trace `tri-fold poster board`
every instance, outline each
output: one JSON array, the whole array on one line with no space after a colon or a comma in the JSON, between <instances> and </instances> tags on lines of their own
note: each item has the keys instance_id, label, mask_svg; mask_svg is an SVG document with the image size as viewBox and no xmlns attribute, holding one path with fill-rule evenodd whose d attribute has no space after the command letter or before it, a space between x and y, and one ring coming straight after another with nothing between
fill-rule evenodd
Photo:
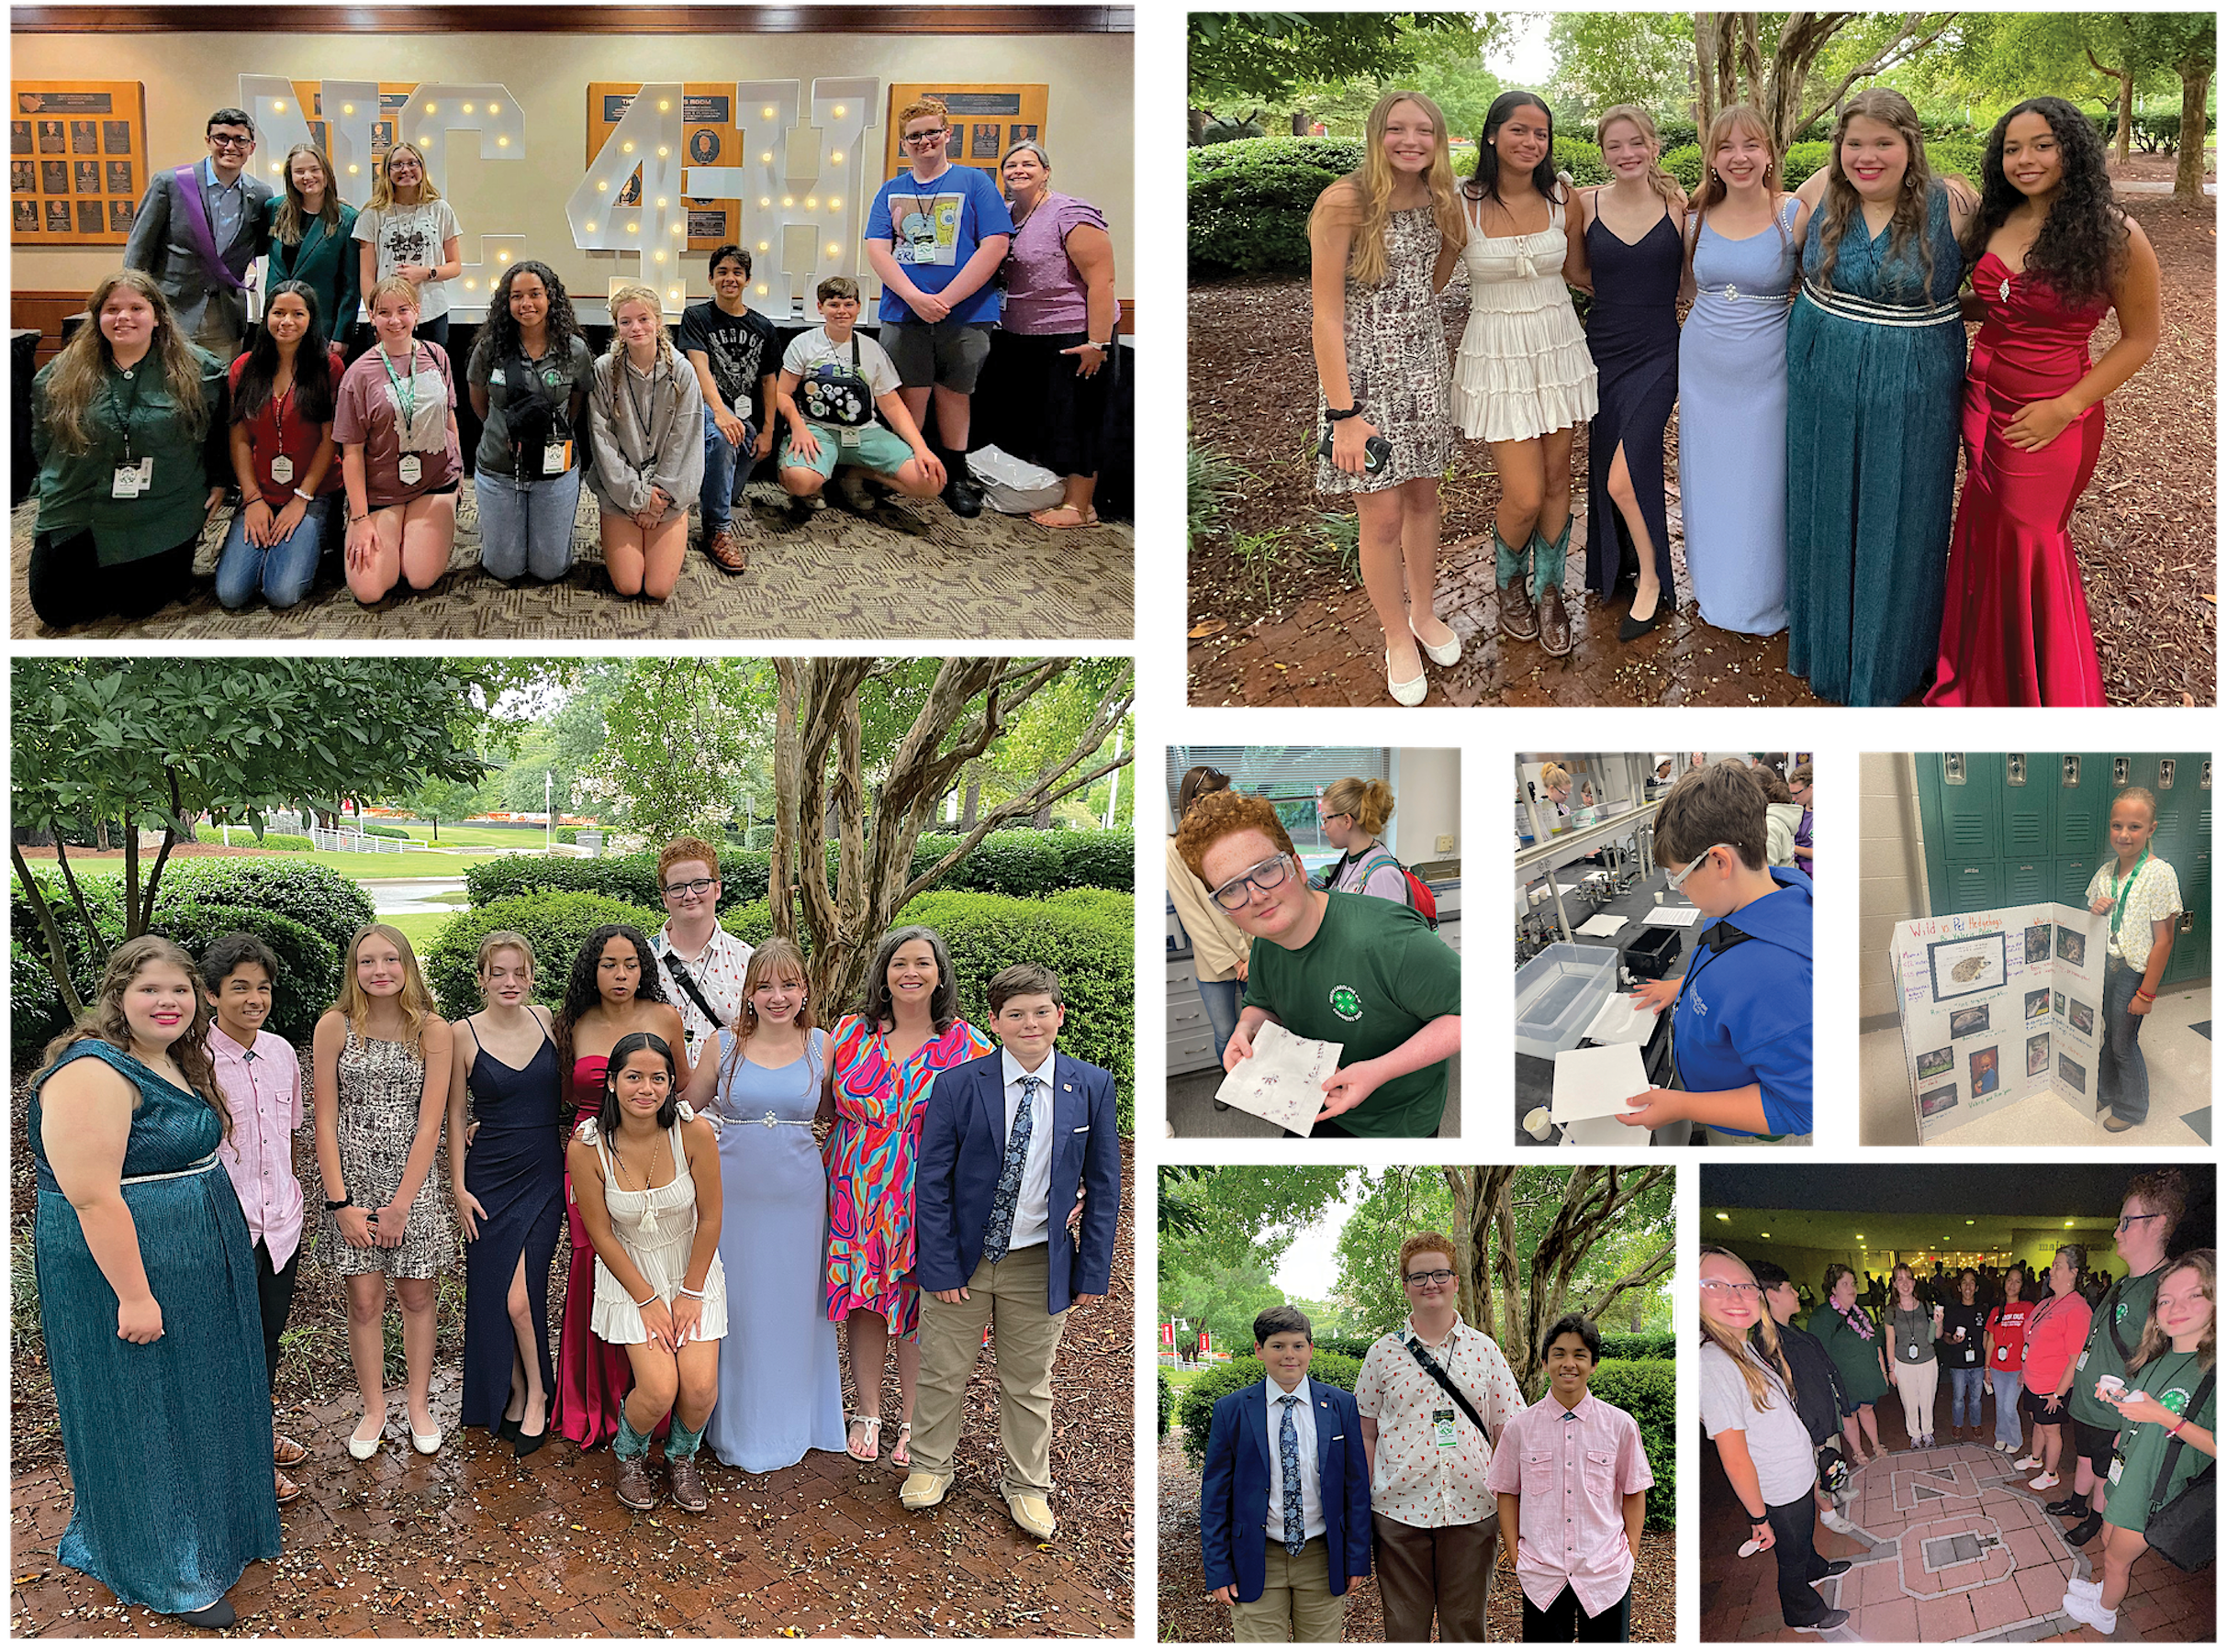
<instances>
[{"instance_id":1,"label":"tri-fold poster board","mask_svg":"<svg viewBox=\"0 0 2227 1652\"><path fill-rule=\"evenodd\" d=\"M1907 921L1895 925L1890 945L1906 1062L1920 1143L2032 1096L2052 1092L2089 1117L2098 1112L2096 1069L2109 918L2055 902Z\"/></svg>"}]
</instances>

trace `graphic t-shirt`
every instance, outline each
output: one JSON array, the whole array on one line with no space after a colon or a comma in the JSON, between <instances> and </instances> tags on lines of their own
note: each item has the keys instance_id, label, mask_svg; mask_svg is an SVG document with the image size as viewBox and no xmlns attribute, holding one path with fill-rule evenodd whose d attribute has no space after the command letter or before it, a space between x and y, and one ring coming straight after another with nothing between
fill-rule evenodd
<instances>
[{"instance_id":1,"label":"graphic t-shirt","mask_svg":"<svg viewBox=\"0 0 2227 1652\"><path fill-rule=\"evenodd\" d=\"M875 398L899 391L902 381L889 356L878 342L854 331L851 339L838 344L830 339L824 328L815 328L795 337L789 344L780 363L782 373L806 376L817 365L832 363L866 379ZM853 363L853 343L857 349L857 360Z\"/></svg>"},{"instance_id":2,"label":"graphic t-shirt","mask_svg":"<svg viewBox=\"0 0 2227 1652\"><path fill-rule=\"evenodd\" d=\"M699 351L706 355L709 371L721 397L733 413L762 430L769 410L758 407L762 377L774 373L780 346L778 332L767 318L748 308L740 316L729 316L712 300L687 307L678 327L677 348L684 357Z\"/></svg>"},{"instance_id":3,"label":"graphic t-shirt","mask_svg":"<svg viewBox=\"0 0 2227 1652\"><path fill-rule=\"evenodd\" d=\"M404 206L397 204L384 209L365 207L357 216L353 233L355 240L372 243L376 249L375 280L383 280L404 265L440 266L446 240L460 235L460 226L453 207L445 199ZM448 315L450 305L447 282L433 279L419 285L420 321L429 321ZM368 318L371 295L367 289L363 296L364 314Z\"/></svg>"},{"instance_id":4,"label":"graphic t-shirt","mask_svg":"<svg viewBox=\"0 0 2227 1652\"><path fill-rule=\"evenodd\" d=\"M300 415L298 396L290 390L284 399L284 416L282 419L280 398L268 396L255 414L241 422L250 438L253 469L263 502L274 512L283 508L297 488L306 487L310 464L322 440L322 426L308 423ZM343 487L341 461L336 452L317 490L320 496L337 493ZM330 350L330 373L336 390L343 376L343 357L338 347ZM229 371L229 383L235 394L250 356L242 355L233 362ZM290 479L283 483L273 478L272 465L283 454L290 464Z\"/></svg>"},{"instance_id":5,"label":"graphic t-shirt","mask_svg":"<svg viewBox=\"0 0 2227 1652\"><path fill-rule=\"evenodd\" d=\"M1967 1306L1960 1299L1944 1304L1942 1332L1936 1343L1936 1357L1948 1368L1978 1368L1981 1363L1983 1334L1986 1311L1976 1303ZM1960 1343L1955 1337L1960 1326L1966 1334Z\"/></svg>"},{"instance_id":6,"label":"graphic t-shirt","mask_svg":"<svg viewBox=\"0 0 2227 1652\"><path fill-rule=\"evenodd\" d=\"M1341 1044L1340 1068L1382 1056L1404 1043L1431 1020L1460 1013L1460 958L1416 911L1393 902L1331 891L1320 926L1307 944L1294 950L1258 938L1250 945L1246 1006L1266 1009L1297 1036ZM1443 1114L1449 1064L1441 1062L1386 1081L1358 1107L1331 1121L1355 1135L1425 1137L1437 1128Z\"/></svg>"},{"instance_id":7,"label":"graphic t-shirt","mask_svg":"<svg viewBox=\"0 0 2227 1652\"><path fill-rule=\"evenodd\" d=\"M2020 1301L2004 1303L1992 1311L1988 1317L1988 1330L1993 1340L1988 1368L1996 1371L2017 1372L2022 1369L2026 1323L2036 1304Z\"/></svg>"},{"instance_id":8,"label":"graphic t-shirt","mask_svg":"<svg viewBox=\"0 0 2227 1652\"><path fill-rule=\"evenodd\" d=\"M461 454L447 422L455 396L447 353L429 340L415 341L408 371L376 346L356 361L342 377L334 419L335 441L364 445L367 501L374 509L405 503L457 480L461 473ZM403 482L400 463L406 452L418 457L420 472L415 484Z\"/></svg>"},{"instance_id":9,"label":"graphic t-shirt","mask_svg":"<svg viewBox=\"0 0 2227 1652\"><path fill-rule=\"evenodd\" d=\"M2105 1374L2126 1378L2125 1363L2113 1338L2113 1329L2131 1355L2141 1340L2166 1266L2162 1263L2148 1274L2121 1279L2112 1286L2096 1311L2086 1347L2079 1356L2068 1401L2075 1421L2115 1432L2126 1427L2126 1420L2117 1409L2095 1398L2095 1384Z\"/></svg>"},{"instance_id":10,"label":"graphic t-shirt","mask_svg":"<svg viewBox=\"0 0 2227 1652\"><path fill-rule=\"evenodd\" d=\"M883 185L872 204L864 234L867 240L891 241L895 259L918 290L939 294L970 261L984 236L1013 234L1011 213L990 174L977 168L952 164L934 181L922 184L908 169ZM1000 318L1002 295L994 282L988 282L953 307L949 319L963 323L996 323ZM880 299L879 320L902 323L918 319L894 292L885 288Z\"/></svg>"}]
</instances>

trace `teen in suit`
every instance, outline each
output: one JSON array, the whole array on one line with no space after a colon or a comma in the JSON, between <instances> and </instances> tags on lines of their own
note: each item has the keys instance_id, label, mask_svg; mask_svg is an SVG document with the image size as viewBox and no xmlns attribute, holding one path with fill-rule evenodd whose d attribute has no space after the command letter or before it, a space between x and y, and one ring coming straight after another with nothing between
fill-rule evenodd
<instances>
[{"instance_id":1,"label":"teen in suit","mask_svg":"<svg viewBox=\"0 0 2227 1652\"><path fill-rule=\"evenodd\" d=\"M1058 1526L1050 1509L1051 1369L1069 1307L1095 1303L1108 1291L1121 1185L1114 1080L1104 1070L1055 1053L1064 1012L1057 975L1038 965L1002 970L988 985L993 1028L1002 1050L940 1073L925 1102L915 1176L916 1276L921 1291L920 1366L910 1474L900 1493L904 1507L918 1511L940 1503L954 1479L953 1461L964 1421L964 1394L988 1324L994 1323L1003 1495L1015 1524L1039 1539L1049 1539ZM1080 1239L1071 1238L1068 1222L1080 1204Z\"/></svg>"},{"instance_id":2,"label":"teen in suit","mask_svg":"<svg viewBox=\"0 0 2227 1652\"><path fill-rule=\"evenodd\" d=\"M239 354L246 326L245 272L264 249L273 194L249 167L256 139L252 118L241 109L226 108L211 114L205 128L209 154L190 169L196 199L187 202L177 169L155 171L139 208L122 258L123 266L151 274L168 299L182 334L228 364ZM212 245L218 258L213 268L207 251Z\"/></svg>"},{"instance_id":3,"label":"teen in suit","mask_svg":"<svg viewBox=\"0 0 2227 1652\"><path fill-rule=\"evenodd\" d=\"M1313 1349L1310 1321L1289 1305L1268 1309L1255 1320L1256 1352L1269 1369L1268 1379L1217 1401L1212 1417L1203 1474L1201 1516L1203 1566L1209 1592L1230 1606L1235 1638L1241 1641L1337 1641L1342 1636L1343 1596L1371 1572L1370 1475L1354 1395L1306 1378Z\"/></svg>"}]
</instances>

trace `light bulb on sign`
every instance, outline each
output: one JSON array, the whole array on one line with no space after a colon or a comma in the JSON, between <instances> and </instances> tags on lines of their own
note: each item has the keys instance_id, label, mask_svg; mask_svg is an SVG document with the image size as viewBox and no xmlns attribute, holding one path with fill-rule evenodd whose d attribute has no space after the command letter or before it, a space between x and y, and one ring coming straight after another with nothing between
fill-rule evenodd
<instances>
[{"instance_id":1,"label":"light bulb on sign","mask_svg":"<svg viewBox=\"0 0 2227 1652\"><path fill-rule=\"evenodd\" d=\"M660 158L665 158L669 156L670 151L668 146L660 146L656 152Z\"/></svg>"},{"instance_id":2,"label":"light bulb on sign","mask_svg":"<svg viewBox=\"0 0 2227 1652\"><path fill-rule=\"evenodd\" d=\"M273 106L274 110L282 113L285 111L285 106L283 100L274 103Z\"/></svg>"},{"instance_id":3,"label":"light bulb on sign","mask_svg":"<svg viewBox=\"0 0 2227 1652\"><path fill-rule=\"evenodd\" d=\"M466 102L462 106L464 113L469 114L474 112L475 106L471 102Z\"/></svg>"},{"instance_id":4,"label":"light bulb on sign","mask_svg":"<svg viewBox=\"0 0 2227 1652\"><path fill-rule=\"evenodd\" d=\"M429 115L437 113L437 106L434 103L428 102L425 106L426 111Z\"/></svg>"},{"instance_id":5,"label":"light bulb on sign","mask_svg":"<svg viewBox=\"0 0 2227 1652\"><path fill-rule=\"evenodd\" d=\"M658 107L661 112L669 111L670 107L670 104L669 100L660 100Z\"/></svg>"},{"instance_id":6,"label":"light bulb on sign","mask_svg":"<svg viewBox=\"0 0 2227 1652\"><path fill-rule=\"evenodd\" d=\"M353 115L355 111L354 104L342 104L342 113L348 115Z\"/></svg>"}]
</instances>

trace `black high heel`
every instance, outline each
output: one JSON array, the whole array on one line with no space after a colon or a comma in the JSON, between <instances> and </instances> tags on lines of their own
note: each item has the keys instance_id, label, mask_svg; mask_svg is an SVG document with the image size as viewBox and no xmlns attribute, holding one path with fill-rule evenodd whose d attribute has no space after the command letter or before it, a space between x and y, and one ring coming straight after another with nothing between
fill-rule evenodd
<instances>
[{"instance_id":1,"label":"black high heel","mask_svg":"<svg viewBox=\"0 0 2227 1652\"><path fill-rule=\"evenodd\" d=\"M215 1630L222 1630L234 1626L238 1616L228 1599L220 1597L208 1606L177 1614L180 1621L193 1627Z\"/></svg>"},{"instance_id":2,"label":"black high heel","mask_svg":"<svg viewBox=\"0 0 2227 1652\"><path fill-rule=\"evenodd\" d=\"M1621 643L1628 643L1654 631L1662 622L1666 606L1665 594L1659 592L1653 611L1646 620L1638 620L1632 618L1629 609L1618 624L1618 637Z\"/></svg>"},{"instance_id":3,"label":"black high heel","mask_svg":"<svg viewBox=\"0 0 2227 1652\"><path fill-rule=\"evenodd\" d=\"M520 1437L522 1416L515 1419L507 1417L502 1419L496 1433L498 1438L515 1441Z\"/></svg>"},{"instance_id":4,"label":"black high heel","mask_svg":"<svg viewBox=\"0 0 2227 1652\"><path fill-rule=\"evenodd\" d=\"M549 1439L551 1431L546 1424L540 1434L530 1435L519 1431L513 1434L515 1457L521 1459L535 1453L544 1446Z\"/></svg>"}]
</instances>

